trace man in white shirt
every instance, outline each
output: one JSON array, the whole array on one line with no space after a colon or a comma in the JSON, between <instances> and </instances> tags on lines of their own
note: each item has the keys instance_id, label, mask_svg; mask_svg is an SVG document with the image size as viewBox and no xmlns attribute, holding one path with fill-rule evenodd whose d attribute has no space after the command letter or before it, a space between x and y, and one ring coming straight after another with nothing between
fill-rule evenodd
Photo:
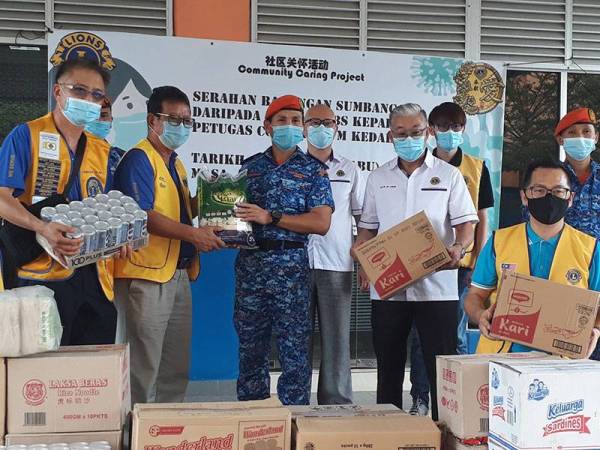
<instances>
[{"instance_id":1,"label":"man in white shirt","mask_svg":"<svg viewBox=\"0 0 600 450\"><path fill-rule=\"evenodd\" d=\"M372 172L368 178L356 245L374 237L419 212L424 210L441 240L446 244L452 260L443 269L416 282L387 300L381 301L371 286L373 341L378 367L377 403L393 403L402 408L402 390L407 352L407 339L413 323L418 331L432 394L432 418L437 421L437 401L435 356L456 353L457 329L457 304L459 297L457 287L457 271L458 263L473 240L474 224L478 222L477 214L463 178L458 169L432 155L425 147L429 134L426 112L418 105L409 103L396 107L390 114L390 139L398 156Z\"/></svg>"},{"instance_id":2,"label":"man in white shirt","mask_svg":"<svg viewBox=\"0 0 600 450\"><path fill-rule=\"evenodd\" d=\"M328 166L327 171L331 185L335 207L328 233L324 236L310 234L308 252L312 278L311 295L311 315L314 329L315 312L318 311L321 340L321 358L317 396L318 403L326 405L352 403L352 391L350 361L350 334L351 296L353 263L350 253L353 240L352 215L358 223L361 213L364 187L362 183L358 167L351 161L333 152L332 146L337 132L336 116L329 106L320 104L310 108L306 113L305 126L309 154Z\"/></svg>"}]
</instances>

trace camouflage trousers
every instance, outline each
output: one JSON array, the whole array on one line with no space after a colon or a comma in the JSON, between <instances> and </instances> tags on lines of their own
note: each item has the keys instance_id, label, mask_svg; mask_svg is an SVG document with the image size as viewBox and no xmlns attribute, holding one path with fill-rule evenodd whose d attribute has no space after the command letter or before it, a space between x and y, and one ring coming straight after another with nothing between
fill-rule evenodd
<instances>
[{"instance_id":1,"label":"camouflage trousers","mask_svg":"<svg viewBox=\"0 0 600 450\"><path fill-rule=\"evenodd\" d=\"M270 396L269 358L271 346L271 335L275 335L282 372L276 389L280 400L283 404L310 404L311 366L309 359L309 346L312 330L309 309L310 272L305 248L273 251L257 251L241 250L236 261L236 298L234 316L234 323L239 339L239 375L237 385L238 400L264 399Z\"/></svg>"}]
</instances>

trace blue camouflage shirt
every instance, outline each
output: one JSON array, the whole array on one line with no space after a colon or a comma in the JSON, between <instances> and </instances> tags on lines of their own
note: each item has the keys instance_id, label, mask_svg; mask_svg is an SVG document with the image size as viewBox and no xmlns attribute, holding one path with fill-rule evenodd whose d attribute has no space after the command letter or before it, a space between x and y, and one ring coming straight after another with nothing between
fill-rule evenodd
<instances>
[{"instance_id":1,"label":"blue camouflage shirt","mask_svg":"<svg viewBox=\"0 0 600 450\"><path fill-rule=\"evenodd\" d=\"M334 204L330 183L326 173L326 165L313 157L304 153L298 147L288 160L279 166L273 158L271 146L265 152L257 154L245 160L241 167L240 171L247 170L247 186L248 202L255 204L268 211L279 211L287 215L297 215L307 213L312 209L321 206L330 206L333 210ZM272 225L262 225L253 223L253 231L257 240L266 239L306 242L308 235L291 231Z\"/></svg>"},{"instance_id":2,"label":"blue camouflage shirt","mask_svg":"<svg viewBox=\"0 0 600 450\"><path fill-rule=\"evenodd\" d=\"M597 238L600 238L600 164L592 160L591 163L591 172L586 182L582 185L571 166L567 163L565 163L570 178L571 188L574 194L573 206L568 210L565 218L566 222L578 230Z\"/></svg>"}]
</instances>

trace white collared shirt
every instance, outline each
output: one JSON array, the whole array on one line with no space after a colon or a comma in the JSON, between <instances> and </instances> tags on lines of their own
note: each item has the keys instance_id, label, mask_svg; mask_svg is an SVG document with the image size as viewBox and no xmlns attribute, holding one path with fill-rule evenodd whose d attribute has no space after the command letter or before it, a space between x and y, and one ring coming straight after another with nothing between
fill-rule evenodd
<instances>
[{"instance_id":1,"label":"white collared shirt","mask_svg":"<svg viewBox=\"0 0 600 450\"><path fill-rule=\"evenodd\" d=\"M424 211L441 239L448 248L455 242L455 237L453 227L466 222L478 223L478 217L465 182L458 169L427 152L424 163L408 177L399 167L397 158L388 162L370 173L367 183L362 215L358 227L377 231L381 233L419 212ZM433 301L458 300L457 283L457 270L446 270L434 273L416 282L401 292L393 296L388 300ZM371 285L371 299L380 299L375 291Z\"/></svg>"},{"instance_id":2,"label":"white collared shirt","mask_svg":"<svg viewBox=\"0 0 600 450\"><path fill-rule=\"evenodd\" d=\"M312 269L317 269L346 272L353 271L353 262L350 252L353 241L353 216L360 216L362 212L362 206L364 194L364 184L358 167L350 160L332 153L332 159L327 162L328 167L327 171L330 181L335 207L331 220L331 224L328 232L325 236L317 235L310 235L308 249L309 264Z\"/></svg>"}]
</instances>

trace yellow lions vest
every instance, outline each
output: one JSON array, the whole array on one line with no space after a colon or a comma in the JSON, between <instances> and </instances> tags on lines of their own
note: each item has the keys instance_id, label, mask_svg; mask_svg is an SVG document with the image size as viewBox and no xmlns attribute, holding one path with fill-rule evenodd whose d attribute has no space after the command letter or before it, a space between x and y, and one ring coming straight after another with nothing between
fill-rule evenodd
<instances>
[{"instance_id":1,"label":"yellow lions vest","mask_svg":"<svg viewBox=\"0 0 600 450\"><path fill-rule=\"evenodd\" d=\"M548 279L556 283L588 289L589 279L589 271L596 243L596 239L577 230L565 224L559 239L552 263ZM526 228L527 224L520 224L496 231L493 238L493 242L496 259L496 270L499 281L504 267L525 275L530 275L530 265L527 233ZM477 353L507 353L510 349L511 343L507 341L500 341L490 340L481 335L477 349ZM489 296L492 304L496 302L496 290ZM568 276L572 274L577 274L577 276Z\"/></svg>"},{"instance_id":2,"label":"yellow lions vest","mask_svg":"<svg viewBox=\"0 0 600 450\"><path fill-rule=\"evenodd\" d=\"M476 211L478 211L478 204L480 184L483 168L483 161L466 154L467 153L462 152L462 160L460 165L458 168L462 175L467 185L468 190L474 204ZM469 251L460 262L460 267L473 269L475 264L475 259L470 252L474 249L472 244Z\"/></svg>"},{"instance_id":3,"label":"yellow lions vest","mask_svg":"<svg viewBox=\"0 0 600 450\"><path fill-rule=\"evenodd\" d=\"M169 281L174 275L178 261L181 241L149 234L149 242L147 246L133 253L129 260L116 260L115 278L142 279L162 283ZM176 184L173 180L166 164L158 152L146 138L133 147L145 152L154 171L154 188L155 194L153 211L157 212L176 222L180 222L180 202ZM182 163L177 158L176 163L176 169L178 173L185 203L190 218L192 217L190 199L190 193L188 188L186 172ZM197 254L188 272L190 279L195 280L199 273L199 258Z\"/></svg>"},{"instance_id":4,"label":"yellow lions vest","mask_svg":"<svg viewBox=\"0 0 600 450\"><path fill-rule=\"evenodd\" d=\"M30 206L36 197L47 197L56 192L62 192L68 180L71 168L71 157L67 146L55 125L51 113L27 123L30 131L31 141L31 165L28 177L25 181L25 189L23 194L17 198L22 202ZM103 191L106 186L109 153L110 149L109 144L105 141L86 133L87 143L79 174L82 197L93 196ZM66 269L45 253L35 260L21 267L17 273L20 278L35 280L64 280L72 277L73 271ZM96 262L100 284L108 299L113 300L113 258Z\"/></svg>"}]
</instances>

